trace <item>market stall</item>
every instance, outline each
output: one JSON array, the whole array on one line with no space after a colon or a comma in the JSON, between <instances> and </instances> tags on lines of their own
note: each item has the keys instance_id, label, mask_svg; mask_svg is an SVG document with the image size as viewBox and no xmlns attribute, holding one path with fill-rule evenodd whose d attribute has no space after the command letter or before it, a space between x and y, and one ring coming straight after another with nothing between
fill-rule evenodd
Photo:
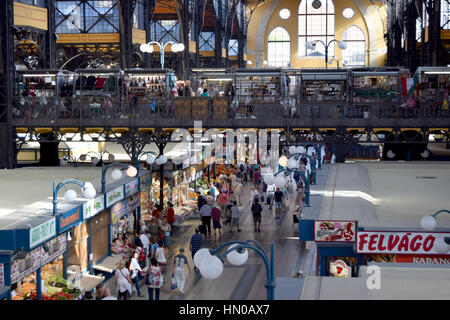
<instances>
[{"instance_id":1,"label":"market stall","mask_svg":"<svg viewBox=\"0 0 450 320\"><path fill-rule=\"evenodd\" d=\"M362 102L367 103L374 103L391 102L393 103L400 102L402 97L400 87L400 69L396 68L374 68L370 69L362 68L355 68L352 73L353 81L353 102L358 103Z\"/></svg>"},{"instance_id":2,"label":"market stall","mask_svg":"<svg viewBox=\"0 0 450 320\"><path fill-rule=\"evenodd\" d=\"M450 89L450 67L418 67L414 78L409 81L408 91L412 89L414 92L414 97L417 103L425 113L428 109L429 112L440 112L448 115L448 107L449 101L448 96Z\"/></svg>"}]
</instances>

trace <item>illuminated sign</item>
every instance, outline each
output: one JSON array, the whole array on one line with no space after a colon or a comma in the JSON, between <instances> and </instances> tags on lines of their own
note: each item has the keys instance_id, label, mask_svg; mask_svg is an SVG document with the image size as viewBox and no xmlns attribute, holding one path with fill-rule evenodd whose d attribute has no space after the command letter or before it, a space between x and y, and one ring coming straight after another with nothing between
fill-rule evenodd
<instances>
[{"instance_id":1,"label":"illuminated sign","mask_svg":"<svg viewBox=\"0 0 450 320\"><path fill-rule=\"evenodd\" d=\"M344 278L348 278L351 277L351 267L347 266L347 265L344 261L340 260L336 260L335 262L331 263L330 264L330 273L336 277Z\"/></svg>"}]
</instances>

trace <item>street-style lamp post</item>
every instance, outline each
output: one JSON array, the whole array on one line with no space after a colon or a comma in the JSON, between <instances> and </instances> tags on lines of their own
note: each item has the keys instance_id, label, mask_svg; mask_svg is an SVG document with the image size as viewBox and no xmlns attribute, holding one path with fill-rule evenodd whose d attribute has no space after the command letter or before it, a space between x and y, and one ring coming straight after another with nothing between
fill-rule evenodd
<instances>
[{"instance_id":1,"label":"street-style lamp post","mask_svg":"<svg viewBox=\"0 0 450 320\"><path fill-rule=\"evenodd\" d=\"M126 165L121 163L113 163L106 166L102 164L102 193L105 193L106 187L106 174L108 170L112 167L120 167L126 169L126 172L129 177L134 177L136 176L138 171L135 167ZM114 180L117 180L121 178L122 174L121 170L117 169L112 172L111 176L112 176Z\"/></svg>"},{"instance_id":2,"label":"street-style lamp post","mask_svg":"<svg viewBox=\"0 0 450 320\"><path fill-rule=\"evenodd\" d=\"M305 153L296 153L289 155L288 159L287 166L290 169L297 167L297 162L300 156L304 156L308 158L310 162L311 172L311 184L316 184L316 160L314 159L309 155ZM292 159L294 161L289 161ZM309 173L308 176L309 178Z\"/></svg>"},{"instance_id":3,"label":"street-style lamp post","mask_svg":"<svg viewBox=\"0 0 450 320\"><path fill-rule=\"evenodd\" d=\"M96 194L96 190L90 182L82 182L76 179L69 179L59 183L56 187L56 181L53 182L53 216L57 215L57 206L58 202L57 197L59 191L62 187L66 187L67 184L71 183L79 185L82 189L84 197L88 199L93 199ZM65 201L69 203L74 201L76 199L77 195L75 191L71 189L69 189L65 192L64 197Z\"/></svg>"},{"instance_id":4,"label":"street-style lamp post","mask_svg":"<svg viewBox=\"0 0 450 320\"><path fill-rule=\"evenodd\" d=\"M435 229L437 223L436 218L440 213L446 213L450 214L450 210L444 210L444 209L438 211L432 215L428 215L423 217L421 220L421 226L424 230L431 231ZM438 253L447 254L450 250L450 237L440 237L435 240L434 244L434 248Z\"/></svg>"},{"instance_id":5,"label":"street-style lamp post","mask_svg":"<svg viewBox=\"0 0 450 320\"><path fill-rule=\"evenodd\" d=\"M206 248L200 249L194 256L194 263L204 278L213 280L218 278L223 273L223 261L226 257L229 262L234 265L237 266L243 265L248 259L248 249L252 249L263 259L266 269L266 280L265 287L267 290L267 300L274 300L275 296L275 287L276 285L274 275L274 242L271 243L270 254L270 260L263 246L260 242L253 240L249 240L247 241L231 241L223 244L213 250ZM220 255L220 251L227 247L226 251Z\"/></svg>"},{"instance_id":6,"label":"street-style lamp post","mask_svg":"<svg viewBox=\"0 0 450 320\"><path fill-rule=\"evenodd\" d=\"M313 51L316 50L316 44L319 42L323 44L325 49L325 61L326 69L328 69L328 51L329 47L333 42L337 42L340 49L343 50L347 49L347 43L333 39L328 42L328 44L326 44L321 40L317 40L310 42L306 42L305 47L308 49Z\"/></svg>"},{"instance_id":7,"label":"street-style lamp post","mask_svg":"<svg viewBox=\"0 0 450 320\"><path fill-rule=\"evenodd\" d=\"M160 49L161 55L160 62L161 60L161 68L164 69L164 62L165 62L164 58L166 47L171 44L171 48L172 52L180 52L184 50L185 48L184 44L171 41L169 41L166 43L162 43L155 41L151 41L146 44L142 44L140 47L140 51L146 53L152 53L153 51L153 45L157 45Z\"/></svg>"},{"instance_id":8,"label":"street-style lamp post","mask_svg":"<svg viewBox=\"0 0 450 320\"><path fill-rule=\"evenodd\" d=\"M309 147L314 147L314 148L316 152L318 164L318 169L321 169L322 162L323 158L322 149L323 145L321 143L317 144L312 142L307 142L309 143L301 143L298 145L305 148L305 149ZM291 153L295 153L297 149L293 149L297 147L293 146L291 146L289 152Z\"/></svg>"},{"instance_id":9,"label":"street-style lamp post","mask_svg":"<svg viewBox=\"0 0 450 320\"><path fill-rule=\"evenodd\" d=\"M91 161L94 166L95 166L100 163L101 164L103 164L103 156L106 154L108 154L108 161L114 161L115 157L114 155L107 151L105 151L100 154L94 151L89 151L88 153L80 155L79 160L84 161L86 160L87 156L91 157Z\"/></svg>"}]
</instances>

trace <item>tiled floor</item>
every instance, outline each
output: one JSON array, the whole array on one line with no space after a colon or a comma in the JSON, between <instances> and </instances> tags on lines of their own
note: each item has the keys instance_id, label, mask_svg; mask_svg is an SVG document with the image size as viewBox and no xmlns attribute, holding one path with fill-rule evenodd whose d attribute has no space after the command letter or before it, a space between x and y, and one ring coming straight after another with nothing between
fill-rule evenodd
<instances>
[{"instance_id":1,"label":"tiled floor","mask_svg":"<svg viewBox=\"0 0 450 320\"><path fill-rule=\"evenodd\" d=\"M241 232L223 232L221 237L212 236L206 239L204 247L215 248L226 241L237 240L245 241L253 239L262 243L269 255L271 241L275 244L274 256L275 264L275 278L290 278L296 270L303 268L304 275L315 273L315 255L311 254L316 249L306 250L304 244L298 241L298 225L293 226L292 211L295 207L293 201L294 197L290 195L287 210L282 211L281 220L276 222L273 213L269 212L268 206L263 206L261 233L254 232L253 220L250 211L250 200L246 201L240 209L241 216L240 221ZM223 274L217 280L208 280L202 277L199 272L187 273L184 296L179 296L170 290L171 265L165 275L166 284L161 288L160 299L165 300L183 299L190 300L241 300L266 299L267 292L264 286L266 278L266 269L262 259L254 252L249 252L248 261L242 266L233 266L225 260ZM174 232L169 261L173 261L173 256L177 254L180 247L185 247L187 256L192 270L194 266L189 249L189 242L195 228L200 224L200 220L192 219L187 221ZM304 209L305 218L312 219L319 217L323 191L325 187L329 168L326 164L317 172L317 185L311 185L311 206ZM145 297L132 297L132 299L147 300L148 296L147 289L142 280L141 290ZM243 191L244 199L249 199L250 186L246 185ZM113 278L107 284L113 295L116 291ZM307 257L309 261L304 261L302 257ZM280 286L287 281L280 281ZM294 293L294 298L298 295ZM290 296L287 294L282 297Z\"/></svg>"}]
</instances>

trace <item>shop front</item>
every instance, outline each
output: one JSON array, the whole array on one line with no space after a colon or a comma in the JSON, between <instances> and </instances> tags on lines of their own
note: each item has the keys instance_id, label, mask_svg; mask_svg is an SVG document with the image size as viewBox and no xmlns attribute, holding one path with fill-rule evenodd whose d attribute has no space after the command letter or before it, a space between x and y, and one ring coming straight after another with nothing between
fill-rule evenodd
<instances>
[{"instance_id":1,"label":"shop front","mask_svg":"<svg viewBox=\"0 0 450 320\"><path fill-rule=\"evenodd\" d=\"M393 263L412 263L417 264L446 265L450 264L450 254L443 254L437 251L434 245L434 243L438 237L449 237L450 233L441 232L391 231L379 231L359 230L357 234L356 252L362 256L362 263L366 264L370 262Z\"/></svg>"},{"instance_id":2,"label":"shop front","mask_svg":"<svg viewBox=\"0 0 450 320\"><path fill-rule=\"evenodd\" d=\"M317 269L320 276L347 277L358 277L358 267L361 261L361 257L355 252L354 247L356 240L357 221L329 220L305 220L303 219L299 221L299 233L301 241L314 241L317 246Z\"/></svg>"}]
</instances>

